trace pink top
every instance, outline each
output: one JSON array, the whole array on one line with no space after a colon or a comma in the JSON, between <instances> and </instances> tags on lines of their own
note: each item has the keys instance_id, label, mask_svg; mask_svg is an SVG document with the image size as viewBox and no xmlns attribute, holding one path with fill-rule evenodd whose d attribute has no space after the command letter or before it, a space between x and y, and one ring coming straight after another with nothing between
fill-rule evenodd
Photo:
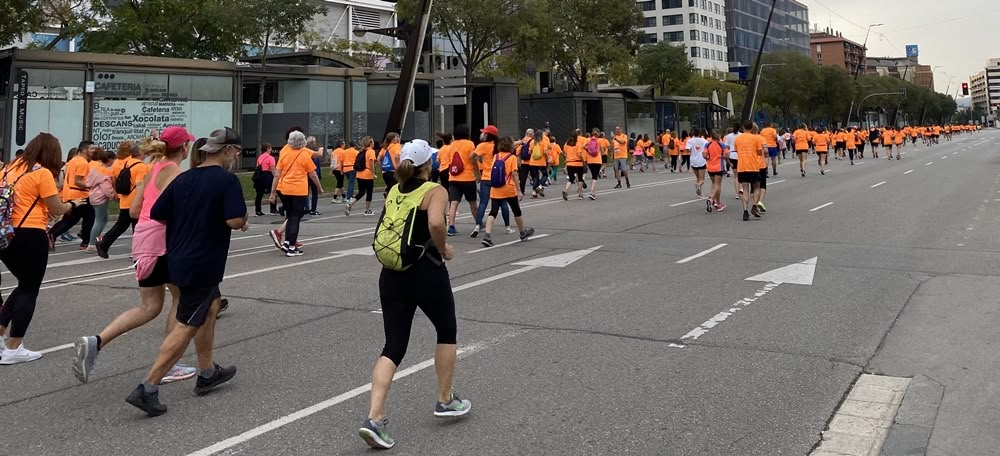
<instances>
[{"instance_id":1,"label":"pink top","mask_svg":"<svg viewBox=\"0 0 1000 456\"><path fill-rule=\"evenodd\" d=\"M96 168L92 168L86 179L87 185L89 189L89 193L88 198L91 205L100 205L104 204L114 196L115 192L110 177Z\"/></svg>"},{"instance_id":2,"label":"pink top","mask_svg":"<svg viewBox=\"0 0 1000 456\"><path fill-rule=\"evenodd\" d=\"M260 166L262 171L272 171L276 164L275 158L269 153L264 153L257 158L257 166Z\"/></svg>"},{"instance_id":3,"label":"pink top","mask_svg":"<svg viewBox=\"0 0 1000 456\"><path fill-rule=\"evenodd\" d=\"M160 195L162 190L156 188L155 181L160 171L169 166L176 166L175 162L164 160L154 164L149 176L148 184L144 187L141 214L135 229L132 244L132 257L135 262L137 280L142 280L150 276L155 266L157 259L166 253L166 224L150 219L149 215L152 207Z\"/></svg>"}]
</instances>

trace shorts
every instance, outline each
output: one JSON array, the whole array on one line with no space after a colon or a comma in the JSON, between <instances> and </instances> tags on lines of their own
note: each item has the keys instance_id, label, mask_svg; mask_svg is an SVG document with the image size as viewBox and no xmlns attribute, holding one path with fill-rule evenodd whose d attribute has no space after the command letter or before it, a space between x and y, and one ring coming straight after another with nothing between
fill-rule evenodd
<instances>
[{"instance_id":1,"label":"shorts","mask_svg":"<svg viewBox=\"0 0 1000 456\"><path fill-rule=\"evenodd\" d=\"M721 177L725 175L725 172L721 171L716 172L714 171L709 171L708 174L711 177Z\"/></svg>"},{"instance_id":2,"label":"shorts","mask_svg":"<svg viewBox=\"0 0 1000 456\"><path fill-rule=\"evenodd\" d=\"M762 189L766 189L766 185L768 174L768 168L764 168L759 171L759 176L760 188Z\"/></svg>"},{"instance_id":3,"label":"shorts","mask_svg":"<svg viewBox=\"0 0 1000 456\"><path fill-rule=\"evenodd\" d=\"M816 151L816 154L819 155L827 155L828 153L828 151Z\"/></svg>"},{"instance_id":4,"label":"shorts","mask_svg":"<svg viewBox=\"0 0 1000 456\"><path fill-rule=\"evenodd\" d=\"M152 271L148 277L138 281L138 286L141 288L153 288L162 286L171 283L168 269L167 258L165 255L157 258L156 262Z\"/></svg>"},{"instance_id":5,"label":"shorts","mask_svg":"<svg viewBox=\"0 0 1000 456\"><path fill-rule=\"evenodd\" d=\"M705 166L695 166L690 169L694 170L705 170L707 169L707 165Z\"/></svg>"},{"instance_id":6,"label":"shorts","mask_svg":"<svg viewBox=\"0 0 1000 456\"><path fill-rule=\"evenodd\" d=\"M794 152L798 155L803 155L808 154L808 150L797 150Z\"/></svg>"},{"instance_id":7,"label":"shorts","mask_svg":"<svg viewBox=\"0 0 1000 456\"><path fill-rule=\"evenodd\" d=\"M750 172L737 172L737 178L739 183L747 183L751 184L759 182L760 176L760 171L752 171Z\"/></svg>"},{"instance_id":8,"label":"shorts","mask_svg":"<svg viewBox=\"0 0 1000 456\"><path fill-rule=\"evenodd\" d=\"M179 323L189 326L195 327L199 327L205 323L212 304L215 300L222 297L217 284L208 286L179 287L180 295L177 309L176 318Z\"/></svg>"},{"instance_id":9,"label":"shorts","mask_svg":"<svg viewBox=\"0 0 1000 456\"><path fill-rule=\"evenodd\" d=\"M844 142L836 142L835 144L835 148L838 149L845 149L846 147L846 143Z\"/></svg>"},{"instance_id":10,"label":"shorts","mask_svg":"<svg viewBox=\"0 0 1000 456\"><path fill-rule=\"evenodd\" d=\"M628 170L627 159L622 158L618 158L614 160L614 165L613 169L616 171L626 171Z\"/></svg>"},{"instance_id":11,"label":"shorts","mask_svg":"<svg viewBox=\"0 0 1000 456\"><path fill-rule=\"evenodd\" d=\"M731 167L730 168L731 170L735 170L738 169L738 159L736 159L730 158Z\"/></svg>"},{"instance_id":12,"label":"shorts","mask_svg":"<svg viewBox=\"0 0 1000 456\"><path fill-rule=\"evenodd\" d=\"M449 202L459 202L464 197L467 202L476 202L478 193L475 182L459 182L451 181L449 184Z\"/></svg>"},{"instance_id":13,"label":"shorts","mask_svg":"<svg viewBox=\"0 0 1000 456\"><path fill-rule=\"evenodd\" d=\"M768 147L768 155L773 158L778 156L779 154L779 149L776 147Z\"/></svg>"},{"instance_id":14,"label":"shorts","mask_svg":"<svg viewBox=\"0 0 1000 456\"><path fill-rule=\"evenodd\" d=\"M569 181L572 184L577 182L578 179L581 183L585 180L586 168L580 164L575 166L567 166L566 171Z\"/></svg>"},{"instance_id":15,"label":"shorts","mask_svg":"<svg viewBox=\"0 0 1000 456\"><path fill-rule=\"evenodd\" d=\"M601 163L603 164L607 164L609 162L609 158L608 155L602 155L602 159Z\"/></svg>"},{"instance_id":16,"label":"shorts","mask_svg":"<svg viewBox=\"0 0 1000 456\"><path fill-rule=\"evenodd\" d=\"M600 176L601 164L588 164L587 166L590 172L592 180L597 180Z\"/></svg>"}]
</instances>

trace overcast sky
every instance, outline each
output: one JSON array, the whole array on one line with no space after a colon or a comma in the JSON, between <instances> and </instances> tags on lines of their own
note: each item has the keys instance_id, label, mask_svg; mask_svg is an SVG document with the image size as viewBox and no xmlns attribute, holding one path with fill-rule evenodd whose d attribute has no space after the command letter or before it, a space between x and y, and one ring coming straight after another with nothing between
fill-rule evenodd
<instances>
[{"instance_id":1,"label":"overcast sky","mask_svg":"<svg viewBox=\"0 0 1000 456\"><path fill-rule=\"evenodd\" d=\"M935 87L940 92L945 92L951 76L955 78L948 91L953 95L962 82L968 82L969 76L983 69L988 58L1000 58L1000 35L996 24L1000 14L1000 2L992 0L798 0L809 7L811 27L817 25L821 30L831 26L845 37L862 44L869 24L884 23L883 26L873 28L867 44L869 56L905 57L905 45L919 45L919 63L933 67L940 66L935 73Z\"/></svg>"}]
</instances>

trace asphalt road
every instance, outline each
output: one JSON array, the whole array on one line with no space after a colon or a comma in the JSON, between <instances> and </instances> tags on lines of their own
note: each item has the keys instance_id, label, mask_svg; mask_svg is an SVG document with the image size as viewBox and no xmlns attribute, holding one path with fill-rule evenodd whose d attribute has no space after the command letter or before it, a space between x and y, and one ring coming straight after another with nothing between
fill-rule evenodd
<instances>
[{"instance_id":1,"label":"asphalt road","mask_svg":"<svg viewBox=\"0 0 1000 456\"><path fill-rule=\"evenodd\" d=\"M918 293L920 285L935 278L980 278L995 290L1000 288L996 229L1000 199L1000 132L987 131L930 147L906 148L902 160L831 161L831 172L821 177L811 156L809 175L801 179L792 159L771 180L764 219L742 223L730 180L723 188L728 211L709 214L694 197L692 174L647 173L633 176L633 190L604 191L599 201L562 201L555 186L545 199L526 201L525 218L540 236L524 244L502 233L493 235L500 246L485 251L467 235L472 226L464 203L459 236L451 238L459 255L449 265L458 308L461 357L455 389L474 403L471 416L455 422L434 419L433 328L418 314L403 370L407 375L394 383L388 407L395 454L532 454L803 455L811 451L842 398L860 372L877 369L897 376L947 368L933 365L936 343L915 348L901 332L934 326L935 311L908 324L908 302L946 296L949 281ZM138 300L125 238L106 261L61 245L52 258L26 345L35 350L49 349L39 362L0 368L0 455L323 455L362 454L369 451L355 433L368 409L366 386L383 339L377 287L379 265L366 251L376 218L344 215L326 200L319 215L302 224L306 255L289 259L274 249L265 234L277 219L256 217L249 233L235 233L223 292L232 303L217 325L216 360L239 367L238 377L209 396L195 397L191 381L164 386L160 395L171 411L152 420L123 401L145 373L162 339L165 315L106 346L90 384L79 385L70 370L73 339L97 331ZM745 280L815 258L815 271L809 264L791 267L800 284ZM556 255L576 260L561 268L544 259ZM4 270L0 282L5 296L15 280ZM951 439L937 442L946 455ZM985 374L971 380L991 382Z\"/></svg>"}]
</instances>

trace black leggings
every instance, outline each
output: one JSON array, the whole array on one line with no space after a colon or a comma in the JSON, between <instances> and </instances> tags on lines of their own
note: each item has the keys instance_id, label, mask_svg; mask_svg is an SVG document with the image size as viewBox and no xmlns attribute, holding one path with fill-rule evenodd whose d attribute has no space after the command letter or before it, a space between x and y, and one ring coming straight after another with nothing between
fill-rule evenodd
<instances>
[{"instance_id":1,"label":"black leggings","mask_svg":"<svg viewBox=\"0 0 1000 456\"><path fill-rule=\"evenodd\" d=\"M685 155L681 156L681 163L680 165L682 169L685 165L687 165L689 169L691 167L690 162L690 155Z\"/></svg>"},{"instance_id":2,"label":"black leggings","mask_svg":"<svg viewBox=\"0 0 1000 456\"><path fill-rule=\"evenodd\" d=\"M383 178L385 185L384 196L388 196L388 191L392 188L391 187L397 184L397 180L396 180L394 172L383 172Z\"/></svg>"},{"instance_id":3,"label":"black leggings","mask_svg":"<svg viewBox=\"0 0 1000 456\"><path fill-rule=\"evenodd\" d=\"M507 203L514 217L521 217L522 213L519 204L518 198L516 197L502 198L491 198L491 207L489 217L496 218L500 210L503 203Z\"/></svg>"},{"instance_id":4,"label":"black leggings","mask_svg":"<svg viewBox=\"0 0 1000 456\"><path fill-rule=\"evenodd\" d=\"M138 220L132 219L129 213L129 209L120 209L118 218L114 225L107 231L100 241L105 250L109 250L116 240L130 227L134 231L136 225Z\"/></svg>"},{"instance_id":5,"label":"black leggings","mask_svg":"<svg viewBox=\"0 0 1000 456\"><path fill-rule=\"evenodd\" d=\"M54 239L67 232L75 225L82 220L82 231L85 235L81 240L81 245L86 246L89 242L89 234L93 227L95 219L95 212L93 206L88 204L84 204L76 207L52 227L50 234Z\"/></svg>"},{"instance_id":6,"label":"black leggings","mask_svg":"<svg viewBox=\"0 0 1000 456\"><path fill-rule=\"evenodd\" d=\"M298 196L280 195L286 216L286 230L284 238L286 244L293 247L297 241L301 220L304 214L307 196Z\"/></svg>"},{"instance_id":7,"label":"black leggings","mask_svg":"<svg viewBox=\"0 0 1000 456\"><path fill-rule=\"evenodd\" d=\"M852 162L853 161L855 157L856 149L848 149L849 158Z\"/></svg>"},{"instance_id":8,"label":"black leggings","mask_svg":"<svg viewBox=\"0 0 1000 456\"><path fill-rule=\"evenodd\" d=\"M260 188L255 188L256 193L254 202L255 206L255 213L258 214L262 213L262 202L265 195L268 191L268 189ZM270 212L273 213L277 212L277 206L275 202L270 205Z\"/></svg>"},{"instance_id":9,"label":"black leggings","mask_svg":"<svg viewBox=\"0 0 1000 456\"><path fill-rule=\"evenodd\" d=\"M520 165L518 170L519 182L521 193L525 193L525 190L529 174L531 173L531 168L526 162Z\"/></svg>"},{"instance_id":10,"label":"black leggings","mask_svg":"<svg viewBox=\"0 0 1000 456\"><path fill-rule=\"evenodd\" d=\"M457 327L454 298L447 269L425 259L419 261L407 270L402 272L383 269L379 279L379 287L385 337L385 343L381 355L391 360L396 366L400 364L407 350L415 309L420 308L434 326L437 334L437 344L457 344Z\"/></svg>"},{"instance_id":11,"label":"black leggings","mask_svg":"<svg viewBox=\"0 0 1000 456\"><path fill-rule=\"evenodd\" d=\"M46 271L48 255L48 241L46 232L42 229L30 228L17 228L15 232L15 237L7 248L0 252L0 260L17 280L17 285L10 293L0 309L0 326L10 327L10 338L24 338L33 316L41 284Z\"/></svg>"},{"instance_id":12,"label":"black leggings","mask_svg":"<svg viewBox=\"0 0 1000 456\"><path fill-rule=\"evenodd\" d=\"M371 202L373 198L374 180L370 179L357 178L358 188L358 192L356 196L354 196L353 200L360 201L362 195L366 195L366 201Z\"/></svg>"},{"instance_id":13,"label":"black leggings","mask_svg":"<svg viewBox=\"0 0 1000 456\"><path fill-rule=\"evenodd\" d=\"M678 155L671 155L670 158L670 163L671 169L677 170L678 159Z\"/></svg>"}]
</instances>

